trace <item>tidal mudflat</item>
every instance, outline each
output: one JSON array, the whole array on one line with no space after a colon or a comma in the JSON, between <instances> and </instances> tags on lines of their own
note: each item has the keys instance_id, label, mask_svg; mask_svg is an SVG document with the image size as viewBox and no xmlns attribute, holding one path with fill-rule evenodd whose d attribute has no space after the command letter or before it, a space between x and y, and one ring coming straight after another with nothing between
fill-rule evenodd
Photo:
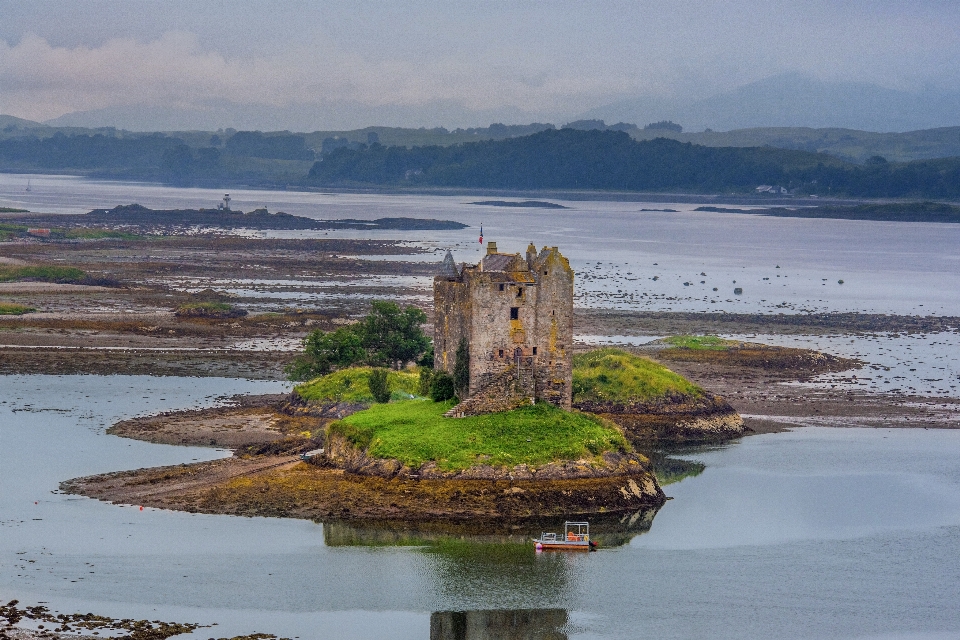
<instances>
[{"instance_id":1,"label":"tidal mudflat","mask_svg":"<svg viewBox=\"0 0 960 640\"><path fill-rule=\"evenodd\" d=\"M115 271L126 287L78 288L73 285L0 291L0 300L28 303L39 312L1 321L0 440L5 450L1 473L0 597L73 612L206 624L193 637L226 637L259 631L290 637L430 637L431 630L482 619L509 631L509 619L547 637L887 637L942 638L960 633L955 603L960 595L960 531L957 399L959 297L955 255L960 233L953 225L788 219L692 211L696 204L562 201L563 211L468 205L475 198L249 191L233 197L304 215L357 218L418 215L477 224L503 248L562 244L578 274L577 332L596 342L643 344L670 334L706 332L740 340L817 350L863 362L861 369L805 376L715 362L671 362L669 366L726 397L757 431L793 430L752 436L723 447L673 452L706 467L664 488L673 499L655 513L627 519L615 543L584 557L535 556L521 537L461 535L281 519L192 514L104 503L56 492L63 480L102 472L213 460L229 455L229 450L144 443L102 433L122 418L217 404L236 394L280 393L289 389L280 372L297 340L313 328L333 328L362 312L371 296L422 303L438 250L452 247L458 260L475 260L481 250L473 229L431 233L398 231L260 232L52 245L0 245L5 262L61 259L91 271ZM68 214L135 201L153 207L198 207L223 195L209 190L35 177L31 194L13 193L23 181L0 175L2 204ZM190 320L174 316L178 304L219 296L250 312L245 318Z\"/></svg>"}]
</instances>

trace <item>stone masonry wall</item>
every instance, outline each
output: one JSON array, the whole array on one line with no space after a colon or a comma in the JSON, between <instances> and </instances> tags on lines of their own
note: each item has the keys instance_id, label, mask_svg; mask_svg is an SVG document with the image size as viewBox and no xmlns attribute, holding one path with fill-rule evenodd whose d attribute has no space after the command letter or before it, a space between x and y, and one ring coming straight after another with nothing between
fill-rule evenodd
<instances>
[{"instance_id":1,"label":"stone masonry wall","mask_svg":"<svg viewBox=\"0 0 960 640\"><path fill-rule=\"evenodd\" d=\"M468 290L464 283L438 278L434 282L434 306L435 310L434 327L434 368L452 374L455 362L455 356L461 337L470 338L469 320L471 308L471 302Z\"/></svg>"},{"instance_id":2,"label":"stone masonry wall","mask_svg":"<svg viewBox=\"0 0 960 640\"><path fill-rule=\"evenodd\" d=\"M455 354L461 337L467 338L470 354L470 396L480 393L509 369L519 366L531 386L528 395L570 410L572 397L573 298L574 275L567 261L556 248L545 247L538 253L531 245L525 259L517 254L490 253L479 266L464 266L460 273L437 276L434 282L435 326L435 368L452 373L455 365Z\"/></svg>"}]
</instances>

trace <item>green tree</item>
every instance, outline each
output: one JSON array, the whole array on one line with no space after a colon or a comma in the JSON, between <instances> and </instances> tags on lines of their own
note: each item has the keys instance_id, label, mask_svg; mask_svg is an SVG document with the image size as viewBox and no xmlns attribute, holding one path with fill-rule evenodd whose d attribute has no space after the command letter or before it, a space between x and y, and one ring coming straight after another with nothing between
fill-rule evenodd
<instances>
[{"instance_id":1,"label":"green tree","mask_svg":"<svg viewBox=\"0 0 960 640\"><path fill-rule=\"evenodd\" d=\"M387 403L390 401L391 393L388 382L388 370L380 368L371 370L369 377L368 382L370 391L374 398L375 402L380 403Z\"/></svg>"},{"instance_id":2,"label":"green tree","mask_svg":"<svg viewBox=\"0 0 960 640\"><path fill-rule=\"evenodd\" d=\"M384 301L374 301L372 305L372 312L359 323L363 346L367 352L367 363L377 366L393 366L418 359L430 345L430 341L419 327L428 319L422 310L412 306L407 306L402 309L396 303Z\"/></svg>"},{"instance_id":3,"label":"green tree","mask_svg":"<svg viewBox=\"0 0 960 640\"><path fill-rule=\"evenodd\" d=\"M453 379L450 375L440 371L436 371L432 377L430 385L430 398L436 402L440 402L448 400L455 397L455 392Z\"/></svg>"},{"instance_id":4,"label":"green tree","mask_svg":"<svg viewBox=\"0 0 960 640\"><path fill-rule=\"evenodd\" d=\"M470 378L469 369L470 363L468 343L465 338L461 337L456 351L453 375L453 379L455 391L458 397L463 398L467 397L469 390Z\"/></svg>"},{"instance_id":5,"label":"green tree","mask_svg":"<svg viewBox=\"0 0 960 640\"><path fill-rule=\"evenodd\" d=\"M364 361L366 353L363 347L363 338L358 325L350 325L328 332L317 330L309 334L304 342L304 353L286 368L286 372L292 380L304 380L329 373L333 370L353 365Z\"/></svg>"},{"instance_id":6,"label":"green tree","mask_svg":"<svg viewBox=\"0 0 960 640\"><path fill-rule=\"evenodd\" d=\"M430 395L431 384L435 371L430 368L422 367L419 372L418 389L418 395L425 397L429 397Z\"/></svg>"},{"instance_id":7,"label":"green tree","mask_svg":"<svg viewBox=\"0 0 960 640\"><path fill-rule=\"evenodd\" d=\"M432 369L434 365L434 359L435 353L432 341L417 362L417 365L422 368Z\"/></svg>"}]
</instances>

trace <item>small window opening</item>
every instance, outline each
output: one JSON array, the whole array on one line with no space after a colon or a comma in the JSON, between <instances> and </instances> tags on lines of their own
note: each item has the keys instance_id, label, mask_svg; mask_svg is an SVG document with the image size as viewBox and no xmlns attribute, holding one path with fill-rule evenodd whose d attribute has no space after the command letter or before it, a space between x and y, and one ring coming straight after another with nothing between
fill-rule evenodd
<instances>
[{"instance_id":1,"label":"small window opening","mask_svg":"<svg viewBox=\"0 0 960 640\"><path fill-rule=\"evenodd\" d=\"M504 291L504 284L500 284L499 287L499 291Z\"/></svg>"},{"instance_id":2,"label":"small window opening","mask_svg":"<svg viewBox=\"0 0 960 640\"><path fill-rule=\"evenodd\" d=\"M555 316L555 310L552 310L551 315Z\"/></svg>"},{"instance_id":3,"label":"small window opening","mask_svg":"<svg viewBox=\"0 0 960 640\"><path fill-rule=\"evenodd\" d=\"M543 274L543 275L547 276L545 275L548 275L548 271L544 271Z\"/></svg>"},{"instance_id":4,"label":"small window opening","mask_svg":"<svg viewBox=\"0 0 960 640\"><path fill-rule=\"evenodd\" d=\"M533 347L532 349L532 353L533 355L537 355L537 347Z\"/></svg>"},{"instance_id":5,"label":"small window opening","mask_svg":"<svg viewBox=\"0 0 960 640\"><path fill-rule=\"evenodd\" d=\"M513 320L518 320L519 316L519 307L511 307L510 310L510 319Z\"/></svg>"},{"instance_id":6,"label":"small window opening","mask_svg":"<svg viewBox=\"0 0 960 640\"><path fill-rule=\"evenodd\" d=\"M498 351L498 355L499 357L503 357L504 353L505 352L501 349L499 350Z\"/></svg>"},{"instance_id":7,"label":"small window opening","mask_svg":"<svg viewBox=\"0 0 960 640\"><path fill-rule=\"evenodd\" d=\"M518 287L516 296L519 298L523 297L524 290L523 287Z\"/></svg>"}]
</instances>

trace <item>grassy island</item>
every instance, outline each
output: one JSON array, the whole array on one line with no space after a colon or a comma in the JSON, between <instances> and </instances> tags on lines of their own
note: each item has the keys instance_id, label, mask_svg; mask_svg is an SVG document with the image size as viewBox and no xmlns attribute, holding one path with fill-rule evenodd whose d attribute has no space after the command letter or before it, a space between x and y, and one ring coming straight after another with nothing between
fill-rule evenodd
<instances>
[{"instance_id":1,"label":"grassy island","mask_svg":"<svg viewBox=\"0 0 960 640\"><path fill-rule=\"evenodd\" d=\"M0 282L27 281L33 281L59 283L81 283L88 275L80 269L74 267L52 266L2 266L0 270Z\"/></svg>"},{"instance_id":2,"label":"grassy island","mask_svg":"<svg viewBox=\"0 0 960 640\"><path fill-rule=\"evenodd\" d=\"M295 393L308 402L324 403L329 402L372 403L374 399L369 387L370 374L374 368L367 366L359 366L340 370L330 374L316 378L295 387ZM388 374L387 384L392 391L393 399L409 399L416 395L419 377L417 373L391 370Z\"/></svg>"},{"instance_id":3,"label":"grassy island","mask_svg":"<svg viewBox=\"0 0 960 640\"><path fill-rule=\"evenodd\" d=\"M23 315L29 313L35 312L36 308L13 303L4 303L0 302L0 315Z\"/></svg>"},{"instance_id":4,"label":"grassy island","mask_svg":"<svg viewBox=\"0 0 960 640\"><path fill-rule=\"evenodd\" d=\"M427 400L412 400L404 402L375 405L331 425L331 431L345 437L373 457L398 459L406 466L416 468L428 461L435 461L440 469L447 471L458 470L481 464L499 467L509 467L521 464L540 465L559 460L576 460L593 458L606 451L625 451L629 446L620 431L597 418L576 412L568 412L548 404L538 404L507 412L461 418L446 418L442 415L452 406L451 402L438 403Z\"/></svg>"},{"instance_id":5,"label":"grassy island","mask_svg":"<svg viewBox=\"0 0 960 640\"><path fill-rule=\"evenodd\" d=\"M669 396L700 397L705 391L682 376L651 360L617 348L604 348L575 356L573 364L573 385L574 403L591 402L648 402Z\"/></svg>"}]
</instances>

